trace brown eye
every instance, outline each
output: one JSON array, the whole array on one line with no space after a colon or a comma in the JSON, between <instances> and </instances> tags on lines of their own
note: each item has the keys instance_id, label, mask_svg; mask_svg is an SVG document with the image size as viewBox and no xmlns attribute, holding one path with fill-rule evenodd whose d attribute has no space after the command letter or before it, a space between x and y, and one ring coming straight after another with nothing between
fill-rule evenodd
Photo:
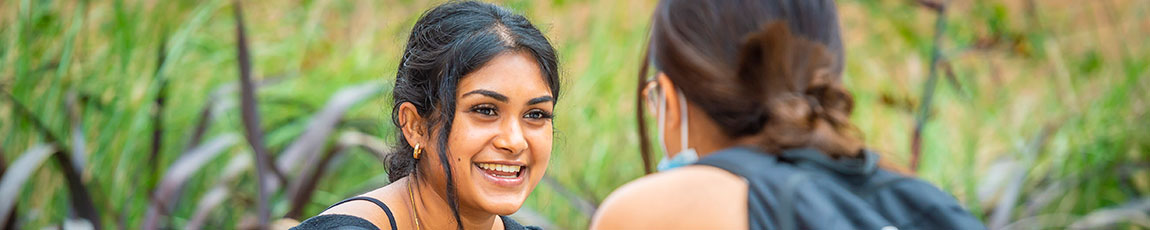
<instances>
[{"instance_id":1,"label":"brown eye","mask_svg":"<svg viewBox=\"0 0 1150 230\"><path fill-rule=\"evenodd\" d=\"M550 113L545 112L537 109L538 110L533 110L524 115L524 118L530 119L534 119L538 120L539 119L550 119L554 116Z\"/></svg>"},{"instance_id":2,"label":"brown eye","mask_svg":"<svg viewBox=\"0 0 1150 230\"><path fill-rule=\"evenodd\" d=\"M481 114L487 116L496 116L497 114L496 108L494 106L486 104L482 104L484 105L478 105L471 108L470 111L476 113Z\"/></svg>"}]
</instances>

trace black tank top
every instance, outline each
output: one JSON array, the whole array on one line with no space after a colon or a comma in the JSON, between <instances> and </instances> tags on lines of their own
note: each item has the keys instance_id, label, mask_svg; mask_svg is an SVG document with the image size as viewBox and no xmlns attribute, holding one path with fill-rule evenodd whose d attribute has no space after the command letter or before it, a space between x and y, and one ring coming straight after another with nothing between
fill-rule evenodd
<instances>
[{"instance_id":1,"label":"black tank top","mask_svg":"<svg viewBox=\"0 0 1150 230\"><path fill-rule=\"evenodd\" d=\"M330 214L312 217L306 220L296 227L291 228L291 230L326 229L367 230L379 230L376 226L370 222L362 218L354 216L339 214ZM391 229L398 229L393 214L386 204L375 198L360 196L346 199L329 206L328 209L350 201L361 200L372 202L381 209L382 209L387 216Z\"/></svg>"},{"instance_id":2,"label":"black tank top","mask_svg":"<svg viewBox=\"0 0 1150 230\"><path fill-rule=\"evenodd\" d=\"M311 217L290 230L334 229L343 230L379 230L374 224L362 218L350 215L336 214L331 214ZM391 229L398 229L395 219L391 211L385 203L374 198L361 196L346 199L329 206L328 209L350 201L361 200L372 202L380 208L387 216ZM524 226L510 218L503 216L499 216L503 222L505 230L542 230L542 228L534 226Z\"/></svg>"}]
</instances>

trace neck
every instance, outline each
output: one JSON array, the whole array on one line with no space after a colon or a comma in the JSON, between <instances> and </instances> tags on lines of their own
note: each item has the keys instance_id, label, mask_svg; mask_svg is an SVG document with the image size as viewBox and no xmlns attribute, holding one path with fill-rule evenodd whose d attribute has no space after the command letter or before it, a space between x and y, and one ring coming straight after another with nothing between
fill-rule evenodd
<instances>
[{"instance_id":1,"label":"neck","mask_svg":"<svg viewBox=\"0 0 1150 230\"><path fill-rule=\"evenodd\" d=\"M738 143L724 139L709 139L707 140L701 140L693 143L699 143L697 144L691 144L696 151L700 158L704 157L720 150L733 147Z\"/></svg>"},{"instance_id":2,"label":"neck","mask_svg":"<svg viewBox=\"0 0 1150 230\"><path fill-rule=\"evenodd\" d=\"M708 115L692 103L688 108L690 122L688 124L689 129L688 138L689 147L694 149L700 158L711 154L717 151L738 145L739 141L733 140L723 133L719 125L712 120Z\"/></svg>"},{"instance_id":3,"label":"neck","mask_svg":"<svg viewBox=\"0 0 1150 230\"><path fill-rule=\"evenodd\" d=\"M455 218L446 195L446 191L438 191L429 183L420 178L412 181L407 185L411 186L414 199L415 212L421 229L457 229ZM460 202L459 207L460 220L464 229L494 229L497 223L497 215L487 212L466 207ZM413 217L413 222L417 220Z\"/></svg>"}]
</instances>

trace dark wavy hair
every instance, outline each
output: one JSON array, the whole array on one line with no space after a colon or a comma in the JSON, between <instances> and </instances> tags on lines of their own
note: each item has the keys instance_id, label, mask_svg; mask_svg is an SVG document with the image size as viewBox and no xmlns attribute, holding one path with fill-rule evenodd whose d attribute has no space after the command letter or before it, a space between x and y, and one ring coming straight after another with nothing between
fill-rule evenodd
<instances>
[{"instance_id":1,"label":"dark wavy hair","mask_svg":"<svg viewBox=\"0 0 1150 230\"><path fill-rule=\"evenodd\" d=\"M538 65L553 97L558 100L560 85L557 56L551 44L546 37L523 16L493 4L471 1L453 1L438 6L424 13L415 24L408 39L404 53L397 71L393 96L392 122L395 126L398 139L388 158L389 180L394 181L404 177L421 174L417 166L419 160L412 157L413 149L400 130L402 125L398 119L399 107L404 103L412 103L421 117L428 121L423 128L430 134L436 134L439 159L446 177L447 199L458 224L460 220L457 194L447 154L450 150L447 143L454 117L457 84L466 75L482 67L496 56L509 52L529 52Z\"/></svg>"},{"instance_id":2,"label":"dark wavy hair","mask_svg":"<svg viewBox=\"0 0 1150 230\"><path fill-rule=\"evenodd\" d=\"M650 63L658 71L662 71L683 93L685 97L708 115L728 138L752 138L756 146L769 153L776 153L789 148L814 147L833 157L856 155L862 148L861 137L849 122L853 99L840 82L844 58L836 7L833 0L730 0L718 1L664 0L659 3L653 15L651 33L643 64ZM640 144L645 171L651 173L650 148L644 122L639 122ZM650 67L644 64L640 72L640 95ZM643 120L644 101L641 95L637 101L638 119Z\"/></svg>"}]
</instances>

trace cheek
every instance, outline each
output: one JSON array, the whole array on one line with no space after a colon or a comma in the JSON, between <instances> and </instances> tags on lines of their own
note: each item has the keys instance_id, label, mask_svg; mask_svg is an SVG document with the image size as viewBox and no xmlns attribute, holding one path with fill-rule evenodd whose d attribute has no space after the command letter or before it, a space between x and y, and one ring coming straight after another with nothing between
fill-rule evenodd
<instances>
[{"instance_id":1,"label":"cheek","mask_svg":"<svg viewBox=\"0 0 1150 230\"><path fill-rule=\"evenodd\" d=\"M530 144L529 148L533 159L536 163L535 167L545 169L549 163L552 152L553 136L553 131L551 125L546 125L542 128L536 129L529 133L528 138ZM546 170L537 170L532 173L541 173Z\"/></svg>"},{"instance_id":2,"label":"cheek","mask_svg":"<svg viewBox=\"0 0 1150 230\"><path fill-rule=\"evenodd\" d=\"M448 145L450 150L449 157L455 168L469 169L472 157L482 151L490 137L496 134L499 131L490 127L486 127L479 123L473 122L472 119L463 114L457 114L456 120L453 124L451 133L449 137Z\"/></svg>"},{"instance_id":3,"label":"cheek","mask_svg":"<svg viewBox=\"0 0 1150 230\"><path fill-rule=\"evenodd\" d=\"M431 184L433 188L439 191L444 191L446 179L440 159L438 146L434 140L428 143L431 145L423 148L425 148L421 154L418 164L420 176L420 179Z\"/></svg>"}]
</instances>

